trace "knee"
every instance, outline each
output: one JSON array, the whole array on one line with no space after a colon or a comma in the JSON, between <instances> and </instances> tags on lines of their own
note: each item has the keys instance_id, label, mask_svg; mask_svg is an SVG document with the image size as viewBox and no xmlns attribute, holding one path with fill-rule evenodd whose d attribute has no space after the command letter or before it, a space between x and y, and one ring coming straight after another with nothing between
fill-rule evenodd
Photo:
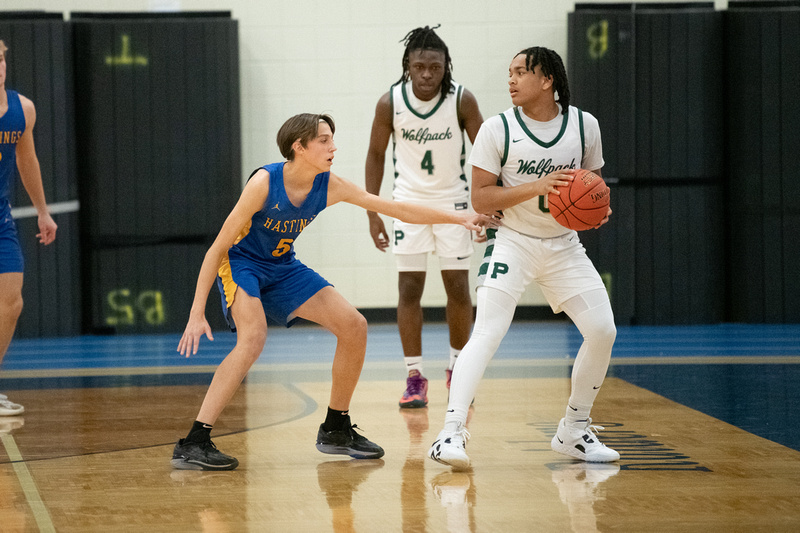
<instances>
[{"instance_id":1,"label":"knee","mask_svg":"<svg viewBox=\"0 0 800 533\"><path fill-rule=\"evenodd\" d=\"M24 302L21 293L13 293L2 297L2 314L9 320L17 321L22 312Z\"/></svg>"},{"instance_id":2,"label":"knee","mask_svg":"<svg viewBox=\"0 0 800 533\"><path fill-rule=\"evenodd\" d=\"M457 301L467 301L471 302L469 282L469 271L465 270L446 270L442 272L442 278L445 290L449 299Z\"/></svg>"},{"instance_id":3,"label":"knee","mask_svg":"<svg viewBox=\"0 0 800 533\"><path fill-rule=\"evenodd\" d=\"M241 331L237 334L237 345L240 349L242 354L252 362L258 359L264 347L266 340L266 330L262 331L255 331L243 334Z\"/></svg>"},{"instance_id":4,"label":"knee","mask_svg":"<svg viewBox=\"0 0 800 533\"><path fill-rule=\"evenodd\" d=\"M353 349L357 346L366 348L368 325L366 319L357 309L353 308L341 315L330 330L337 338L337 342L341 344L343 343L349 345Z\"/></svg>"},{"instance_id":5,"label":"knee","mask_svg":"<svg viewBox=\"0 0 800 533\"><path fill-rule=\"evenodd\" d=\"M404 272L399 274L398 286L399 296L401 303L415 303L420 301L424 290L425 280L425 272Z\"/></svg>"},{"instance_id":6,"label":"knee","mask_svg":"<svg viewBox=\"0 0 800 533\"><path fill-rule=\"evenodd\" d=\"M499 347L504 337L506 331L498 328L488 327L481 327L480 325L476 324L470 337L469 343L474 346L479 347L481 351L493 354Z\"/></svg>"},{"instance_id":7,"label":"knee","mask_svg":"<svg viewBox=\"0 0 800 533\"><path fill-rule=\"evenodd\" d=\"M455 291L447 294L448 303L451 303L460 306L469 307L470 309L473 307L472 300L470 296L469 290L468 286L462 290Z\"/></svg>"},{"instance_id":8,"label":"knee","mask_svg":"<svg viewBox=\"0 0 800 533\"><path fill-rule=\"evenodd\" d=\"M368 327L367 319L358 311L354 309L352 313L347 318L347 322L345 326L345 335L349 335L356 339L362 339L366 342Z\"/></svg>"},{"instance_id":9,"label":"knee","mask_svg":"<svg viewBox=\"0 0 800 533\"><path fill-rule=\"evenodd\" d=\"M600 321L593 324L589 329L584 336L586 338L590 338L597 342L602 342L612 346L615 341L617 332L614 321Z\"/></svg>"},{"instance_id":10,"label":"knee","mask_svg":"<svg viewBox=\"0 0 800 533\"><path fill-rule=\"evenodd\" d=\"M613 321L614 320L610 320L605 322L601 325L600 331L600 335L609 342L613 343L615 341L617 330Z\"/></svg>"}]
</instances>

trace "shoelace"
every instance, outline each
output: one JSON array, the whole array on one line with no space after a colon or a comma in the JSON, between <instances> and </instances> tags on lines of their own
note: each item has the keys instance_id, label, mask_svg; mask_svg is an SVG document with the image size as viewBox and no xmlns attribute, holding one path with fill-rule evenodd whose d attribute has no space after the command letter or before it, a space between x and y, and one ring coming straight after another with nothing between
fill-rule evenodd
<instances>
[{"instance_id":1,"label":"shoelace","mask_svg":"<svg viewBox=\"0 0 800 533\"><path fill-rule=\"evenodd\" d=\"M463 441L465 445L470 438L471 438L471 435L465 426L461 426L460 429L455 432L454 436L459 436Z\"/></svg>"},{"instance_id":2,"label":"shoelace","mask_svg":"<svg viewBox=\"0 0 800 533\"><path fill-rule=\"evenodd\" d=\"M596 425L592 425L592 419L587 417L587 422L586 426L584 430L585 431L592 436L596 438L597 431L601 431L605 429L603 426Z\"/></svg>"},{"instance_id":3,"label":"shoelace","mask_svg":"<svg viewBox=\"0 0 800 533\"><path fill-rule=\"evenodd\" d=\"M365 431L359 427L355 424L350 426L349 431L350 436L353 441L361 441L361 440L365 441L369 440L359 432Z\"/></svg>"},{"instance_id":4,"label":"shoelace","mask_svg":"<svg viewBox=\"0 0 800 533\"><path fill-rule=\"evenodd\" d=\"M408 382L408 387L407 387L409 395L420 395L423 387L423 382L422 378L411 378Z\"/></svg>"},{"instance_id":5,"label":"shoelace","mask_svg":"<svg viewBox=\"0 0 800 533\"><path fill-rule=\"evenodd\" d=\"M201 445L202 449L207 450L208 448L212 448L213 450L218 451L218 450L215 444L210 440L208 440Z\"/></svg>"}]
</instances>

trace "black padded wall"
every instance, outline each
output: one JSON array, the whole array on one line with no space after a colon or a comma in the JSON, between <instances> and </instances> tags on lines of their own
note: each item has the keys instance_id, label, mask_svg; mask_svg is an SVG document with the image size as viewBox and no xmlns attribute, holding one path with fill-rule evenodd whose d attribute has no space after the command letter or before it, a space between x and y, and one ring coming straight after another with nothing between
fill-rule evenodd
<instances>
[{"instance_id":1,"label":"black padded wall","mask_svg":"<svg viewBox=\"0 0 800 533\"><path fill-rule=\"evenodd\" d=\"M42 12L0 12L0 37L8 47L6 88L15 90L31 99L36 107L37 117L33 132L37 154L40 164L45 195L58 229L55 242L47 246L40 245L35 236L38 232L37 218L27 194L17 177L12 202L25 262L23 293L24 308L17 325L16 336L23 337L74 335L80 333L81 285L79 254L78 200L75 149L72 63L71 58L71 33L61 14L50 14Z\"/></svg>"},{"instance_id":2,"label":"black padded wall","mask_svg":"<svg viewBox=\"0 0 800 533\"><path fill-rule=\"evenodd\" d=\"M84 317L88 331L125 332L179 331L185 326L204 249L211 243L241 191L238 47L238 26L229 13L128 14L73 13L77 114L81 177L82 224L88 294ZM208 315L216 327L224 327L216 303ZM159 299L162 311L148 316L153 295ZM119 320L120 309L133 309L132 317Z\"/></svg>"},{"instance_id":3,"label":"black padded wall","mask_svg":"<svg viewBox=\"0 0 800 533\"><path fill-rule=\"evenodd\" d=\"M717 322L723 318L725 278L722 215L723 138L721 14L714 11L712 2L677 4L577 4L574 12L569 14L569 44L568 71L573 104L597 116L602 132L605 163L603 174L612 189L612 217L610 223L600 229L580 233L582 241L608 285L618 324L684 324Z\"/></svg>"},{"instance_id":4,"label":"black padded wall","mask_svg":"<svg viewBox=\"0 0 800 533\"><path fill-rule=\"evenodd\" d=\"M735 321L780 323L800 321L800 242L796 236L800 215L800 175L796 157L800 143L800 51L800 1L788 2L731 2L725 14L725 94L727 113L726 142L728 208L726 215L730 230L728 245L730 261L730 319Z\"/></svg>"}]
</instances>

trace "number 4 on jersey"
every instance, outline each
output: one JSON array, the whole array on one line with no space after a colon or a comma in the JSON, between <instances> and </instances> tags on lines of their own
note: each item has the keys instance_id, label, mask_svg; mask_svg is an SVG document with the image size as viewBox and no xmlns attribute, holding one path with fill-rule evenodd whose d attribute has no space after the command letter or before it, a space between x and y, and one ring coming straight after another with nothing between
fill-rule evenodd
<instances>
[{"instance_id":1,"label":"number 4 on jersey","mask_svg":"<svg viewBox=\"0 0 800 533\"><path fill-rule=\"evenodd\" d=\"M428 174L432 176L434 169L432 158L432 153L429 149L425 154L421 162L421 167L423 170L427 170Z\"/></svg>"}]
</instances>

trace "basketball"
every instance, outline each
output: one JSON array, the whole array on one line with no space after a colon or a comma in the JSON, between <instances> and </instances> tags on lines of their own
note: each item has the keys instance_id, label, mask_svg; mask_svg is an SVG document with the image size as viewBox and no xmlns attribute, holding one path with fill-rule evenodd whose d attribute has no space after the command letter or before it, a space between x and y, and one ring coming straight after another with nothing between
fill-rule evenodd
<instances>
[{"instance_id":1,"label":"basketball","mask_svg":"<svg viewBox=\"0 0 800 533\"><path fill-rule=\"evenodd\" d=\"M574 180L567 186L558 188L560 195L549 193L548 198L549 209L551 214L559 224L567 228L579 231L597 227L607 214L610 200L610 190L600 176L588 170L580 169L574 174Z\"/></svg>"}]
</instances>

